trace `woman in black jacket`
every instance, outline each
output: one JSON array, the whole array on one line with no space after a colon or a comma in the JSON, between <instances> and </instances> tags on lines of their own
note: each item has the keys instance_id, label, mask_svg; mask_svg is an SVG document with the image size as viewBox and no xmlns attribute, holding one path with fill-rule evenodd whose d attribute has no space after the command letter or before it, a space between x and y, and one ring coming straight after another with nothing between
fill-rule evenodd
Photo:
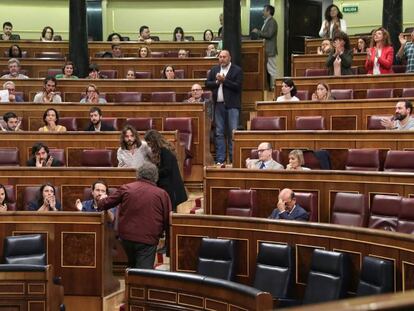
<instances>
[{"instance_id":1,"label":"woman in black jacket","mask_svg":"<svg viewBox=\"0 0 414 311\"><path fill-rule=\"evenodd\" d=\"M352 75L353 73L351 67L353 59L353 52L350 45L350 41L348 35L343 32L339 31L334 34L333 41L334 48L329 54L326 63L330 75L340 76L341 75Z\"/></svg>"}]
</instances>

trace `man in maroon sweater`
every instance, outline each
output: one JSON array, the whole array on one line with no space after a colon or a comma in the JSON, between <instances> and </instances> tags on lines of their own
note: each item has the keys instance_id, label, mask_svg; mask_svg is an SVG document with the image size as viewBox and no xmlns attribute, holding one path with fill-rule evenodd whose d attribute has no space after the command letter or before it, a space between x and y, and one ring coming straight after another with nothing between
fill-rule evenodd
<instances>
[{"instance_id":1,"label":"man in maroon sweater","mask_svg":"<svg viewBox=\"0 0 414 311\"><path fill-rule=\"evenodd\" d=\"M156 183L158 179L158 169L153 163L145 162L142 166L137 169L137 180L131 183L123 185L114 193L109 196L103 195L98 203L98 210L106 210L119 205L119 224L118 229L122 244L128 257L128 267L137 268L152 269L154 263L157 245L160 237L164 231L168 232L169 228L169 214L171 210L171 204L170 199L166 191L157 187Z\"/></svg>"}]
</instances>

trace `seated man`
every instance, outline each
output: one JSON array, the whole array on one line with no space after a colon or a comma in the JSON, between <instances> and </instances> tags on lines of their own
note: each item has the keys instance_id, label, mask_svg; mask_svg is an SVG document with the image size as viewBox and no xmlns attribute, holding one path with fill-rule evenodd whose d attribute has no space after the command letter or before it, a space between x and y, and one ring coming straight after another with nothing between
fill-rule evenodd
<instances>
[{"instance_id":1,"label":"seated man","mask_svg":"<svg viewBox=\"0 0 414 311\"><path fill-rule=\"evenodd\" d=\"M141 42L146 42L144 43L149 44L153 41L152 40L150 36L150 30L148 26L142 25L139 30L139 34L138 41Z\"/></svg>"},{"instance_id":2,"label":"seated man","mask_svg":"<svg viewBox=\"0 0 414 311\"><path fill-rule=\"evenodd\" d=\"M21 125L21 120L18 119L17 115L13 112L8 112L3 115L3 119L5 123L5 126L3 126L0 122L0 127L2 131L8 132L21 131L20 127Z\"/></svg>"},{"instance_id":3,"label":"seated man","mask_svg":"<svg viewBox=\"0 0 414 311\"><path fill-rule=\"evenodd\" d=\"M12 34L12 32L13 26L11 22L7 21L3 23L3 33L0 37L0 40L20 40L20 36L17 34Z\"/></svg>"},{"instance_id":4,"label":"seated man","mask_svg":"<svg viewBox=\"0 0 414 311\"><path fill-rule=\"evenodd\" d=\"M212 101L205 98L204 95L201 85L196 83L192 85L191 90L191 97L183 101L183 102L188 103L203 103L206 105L207 113L210 118L211 121L212 119Z\"/></svg>"},{"instance_id":5,"label":"seated man","mask_svg":"<svg viewBox=\"0 0 414 311\"><path fill-rule=\"evenodd\" d=\"M111 47L111 51L108 51L104 53L102 57L105 58L122 58L123 56L121 48L122 47L118 44L112 44Z\"/></svg>"},{"instance_id":6,"label":"seated man","mask_svg":"<svg viewBox=\"0 0 414 311\"><path fill-rule=\"evenodd\" d=\"M207 47L206 52L206 56L204 57L209 58L217 58L218 56L218 52L214 44L209 44Z\"/></svg>"},{"instance_id":7,"label":"seated man","mask_svg":"<svg viewBox=\"0 0 414 311\"><path fill-rule=\"evenodd\" d=\"M55 77L49 76L45 78L43 82L44 86L43 87L43 91L37 93L34 98L32 102L39 103L61 103L62 99L60 95L56 92L57 81Z\"/></svg>"},{"instance_id":8,"label":"seated man","mask_svg":"<svg viewBox=\"0 0 414 311\"><path fill-rule=\"evenodd\" d=\"M178 52L178 58L187 58L188 56L188 51L187 51L184 49L180 49Z\"/></svg>"},{"instance_id":9,"label":"seated man","mask_svg":"<svg viewBox=\"0 0 414 311\"><path fill-rule=\"evenodd\" d=\"M78 198L75 203L76 208L80 211L87 212L99 212L98 209L97 202L100 200L101 196L105 194L107 197L109 194L109 190L108 186L106 182L102 180L98 180L93 183L91 188L92 198L91 200L82 201ZM114 208L110 210L109 209L108 214L110 222L113 222L115 213L115 208Z\"/></svg>"},{"instance_id":10,"label":"seated man","mask_svg":"<svg viewBox=\"0 0 414 311\"><path fill-rule=\"evenodd\" d=\"M309 218L309 214L300 206L296 202L295 193L290 188L284 188L279 194L277 206L272 213L268 218L271 219L281 219L303 221L307 221Z\"/></svg>"},{"instance_id":11,"label":"seated man","mask_svg":"<svg viewBox=\"0 0 414 311\"><path fill-rule=\"evenodd\" d=\"M49 155L49 150L48 146L42 143L38 143L34 144L31 151L32 155L32 156L27 162L27 166L36 167L40 168L41 167L58 167L63 165L60 161L56 159Z\"/></svg>"},{"instance_id":12,"label":"seated man","mask_svg":"<svg viewBox=\"0 0 414 311\"><path fill-rule=\"evenodd\" d=\"M259 159L253 159L247 158L246 161L246 167L250 169L284 169L283 165L282 165L274 160L273 161L272 154L272 146L270 143L266 142L262 142L258 147L258 151Z\"/></svg>"},{"instance_id":13,"label":"seated man","mask_svg":"<svg viewBox=\"0 0 414 311\"><path fill-rule=\"evenodd\" d=\"M20 67L20 62L19 60L15 58L11 58L10 60L9 58L8 65L9 73L2 76L1 78L4 79L28 79L29 77L25 75L20 73L21 65Z\"/></svg>"},{"instance_id":14,"label":"seated man","mask_svg":"<svg viewBox=\"0 0 414 311\"><path fill-rule=\"evenodd\" d=\"M19 96L15 94L15 83L12 81L6 81L3 85L3 90L8 92L3 93L5 94L1 96L0 97L0 102L21 102L25 101Z\"/></svg>"},{"instance_id":15,"label":"seated man","mask_svg":"<svg viewBox=\"0 0 414 311\"><path fill-rule=\"evenodd\" d=\"M115 131L115 129L112 125L108 124L102 122L102 112L100 108L96 107L92 107L89 111L90 123L86 129L84 130L87 131L98 131L96 132L103 131Z\"/></svg>"},{"instance_id":16,"label":"seated man","mask_svg":"<svg viewBox=\"0 0 414 311\"><path fill-rule=\"evenodd\" d=\"M99 65L92 63L89 67L89 73L87 78L90 79L105 79L108 78L100 73L100 69Z\"/></svg>"},{"instance_id":17,"label":"seated man","mask_svg":"<svg viewBox=\"0 0 414 311\"><path fill-rule=\"evenodd\" d=\"M396 103L395 115L391 119L385 118L381 120L381 124L387 129L392 130L414 130L414 118L410 117L413 109L412 103L408 100L404 101L400 101Z\"/></svg>"}]
</instances>

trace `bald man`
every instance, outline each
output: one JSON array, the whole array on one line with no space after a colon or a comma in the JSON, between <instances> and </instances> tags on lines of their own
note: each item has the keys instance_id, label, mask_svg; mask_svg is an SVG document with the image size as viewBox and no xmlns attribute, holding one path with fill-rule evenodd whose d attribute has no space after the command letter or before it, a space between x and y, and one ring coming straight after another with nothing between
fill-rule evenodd
<instances>
[{"instance_id":1,"label":"bald man","mask_svg":"<svg viewBox=\"0 0 414 311\"><path fill-rule=\"evenodd\" d=\"M273 161L272 155L273 149L272 151L272 146L270 143L266 142L262 142L258 147L258 153L259 159L249 159L251 158L246 159L246 167L250 169L284 169L283 165L274 160Z\"/></svg>"},{"instance_id":2,"label":"bald man","mask_svg":"<svg viewBox=\"0 0 414 311\"><path fill-rule=\"evenodd\" d=\"M279 194L278 202L276 207L268 218L271 219L280 219L302 221L309 221L309 214L300 206L296 202L295 193L290 188L284 188Z\"/></svg>"}]
</instances>

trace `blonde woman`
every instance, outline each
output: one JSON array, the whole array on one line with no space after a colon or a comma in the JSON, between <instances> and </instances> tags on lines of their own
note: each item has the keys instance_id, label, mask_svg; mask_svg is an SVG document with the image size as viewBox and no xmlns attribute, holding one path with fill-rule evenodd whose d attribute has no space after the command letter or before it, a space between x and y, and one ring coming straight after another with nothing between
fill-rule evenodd
<instances>
[{"instance_id":1,"label":"blonde woman","mask_svg":"<svg viewBox=\"0 0 414 311\"><path fill-rule=\"evenodd\" d=\"M289 154L289 163L286 167L286 170L309 170L311 169L303 166L305 164L303 152L301 150L295 149L296 150L292 150Z\"/></svg>"}]
</instances>

